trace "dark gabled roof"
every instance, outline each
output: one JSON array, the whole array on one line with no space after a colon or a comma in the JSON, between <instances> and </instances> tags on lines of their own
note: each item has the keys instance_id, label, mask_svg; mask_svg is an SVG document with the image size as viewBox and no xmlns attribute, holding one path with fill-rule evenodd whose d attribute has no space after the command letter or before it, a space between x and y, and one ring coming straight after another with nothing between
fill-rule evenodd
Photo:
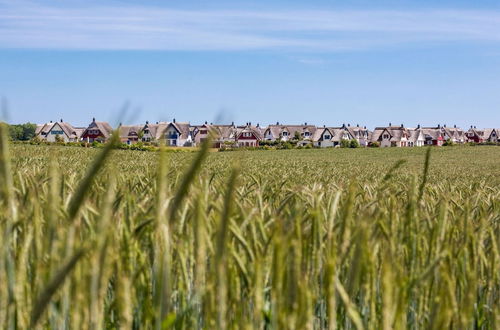
<instances>
[{"instance_id":1,"label":"dark gabled roof","mask_svg":"<svg viewBox=\"0 0 500 330\"><path fill-rule=\"evenodd\" d=\"M281 136L284 131L288 132L290 136L294 136L297 131L302 137L304 132L309 132L311 137L313 136L317 129L318 128L314 125L294 125L280 124L276 125L270 125L265 129L263 133L269 130L274 139L281 137Z\"/></svg>"},{"instance_id":2,"label":"dark gabled roof","mask_svg":"<svg viewBox=\"0 0 500 330\"><path fill-rule=\"evenodd\" d=\"M37 126L35 130L35 134L39 135L40 134L44 133L45 136L52 128L54 124L55 123L50 122L50 123L41 124L37 124Z\"/></svg>"},{"instance_id":3,"label":"dark gabled roof","mask_svg":"<svg viewBox=\"0 0 500 330\"><path fill-rule=\"evenodd\" d=\"M371 136L371 141L374 142L381 141L383 132L387 132L389 134L390 138L389 140L393 142L401 141L401 139L406 135L409 139L411 136L411 131L407 128L403 126L389 126L387 127L376 127L373 132Z\"/></svg>"},{"instance_id":4,"label":"dark gabled roof","mask_svg":"<svg viewBox=\"0 0 500 330\"><path fill-rule=\"evenodd\" d=\"M85 132L91 129L97 129L102 133L105 138L109 138L113 130L109 123L105 122L99 122L94 120L96 119L93 119L93 120L89 125L85 131Z\"/></svg>"},{"instance_id":5,"label":"dark gabled roof","mask_svg":"<svg viewBox=\"0 0 500 330\"><path fill-rule=\"evenodd\" d=\"M247 132L251 132L258 140L262 140L263 138L263 132L261 128L257 126L249 125L245 125L247 126L240 126L236 127L236 135L235 133L236 139L240 137L242 133Z\"/></svg>"},{"instance_id":6,"label":"dark gabled roof","mask_svg":"<svg viewBox=\"0 0 500 330\"><path fill-rule=\"evenodd\" d=\"M121 125L119 128L119 132L120 138L126 138L133 137L137 137L140 131L142 131L142 130L144 126L140 125Z\"/></svg>"},{"instance_id":7,"label":"dark gabled roof","mask_svg":"<svg viewBox=\"0 0 500 330\"><path fill-rule=\"evenodd\" d=\"M171 125L172 126L180 133L180 137L186 139L189 137L190 133L190 124L186 122L180 122L182 123L176 122L171 122L167 127Z\"/></svg>"}]
</instances>

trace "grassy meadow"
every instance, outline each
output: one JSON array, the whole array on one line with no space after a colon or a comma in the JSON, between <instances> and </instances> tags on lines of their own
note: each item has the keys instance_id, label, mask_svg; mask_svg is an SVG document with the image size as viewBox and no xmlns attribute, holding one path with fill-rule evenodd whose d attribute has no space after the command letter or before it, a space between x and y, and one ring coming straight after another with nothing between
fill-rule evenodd
<instances>
[{"instance_id":1,"label":"grassy meadow","mask_svg":"<svg viewBox=\"0 0 500 330\"><path fill-rule=\"evenodd\" d=\"M5 328L90 329L112 328L135 329L337 329L500 329L500 147L434 147L427 159L427 148L291 150L186 153L150 152L46 146L10 145L2 138L0 150L0 325Z\"/></svg>"}]
</instances>

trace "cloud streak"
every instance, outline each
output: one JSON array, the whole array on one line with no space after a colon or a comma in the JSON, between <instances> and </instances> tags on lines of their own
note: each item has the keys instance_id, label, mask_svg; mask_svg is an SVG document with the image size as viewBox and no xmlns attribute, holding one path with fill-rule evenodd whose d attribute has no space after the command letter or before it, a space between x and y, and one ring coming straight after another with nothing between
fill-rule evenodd
<instances>
[{"instance_id":1,"label":"cloud streak","mask_svg":"<svg viewBox=\"0 0 500 330\"><path fill-rule=\"evenodd\" d=\"M182 10L144 6L113 7L109 6L74 7L56 7L34 2L0 1L0 48L84 50L142 50L223 51L268 50L310 52L330 52L379 48L400 47L404 45L420 45L434 43L467 42L500 44L500 11L442 10L396 11L365 10L319 11L278 11L208 10L204 11Z\"/></svg>"}]
</instances>

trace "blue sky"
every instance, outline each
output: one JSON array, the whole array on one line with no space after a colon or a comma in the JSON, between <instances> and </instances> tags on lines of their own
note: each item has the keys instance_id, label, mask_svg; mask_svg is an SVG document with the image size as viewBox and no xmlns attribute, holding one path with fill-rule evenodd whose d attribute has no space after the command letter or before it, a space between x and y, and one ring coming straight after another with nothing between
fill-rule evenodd
<instances>
[{"instance_id":1,"label":"blue sky","mask_svg":"<svg viewBox=\"0 0 500 330\"><path fill-rule=\"evenodd\" d=\"M347 123L372 126L403 123L407 126L440 124L487 127L500 126L500 1L428 1L345 1L340 4L330 1L88 1L48 1L0 0L0 95L8 100L8 122L43 122L62 118L77 125L87 125L93 116L113 122L139 122L177 119L194 123L217 121L266 124L279 122L336 125ZM126 114L121 116L124 103L129 105Z\"/></svg>"}]
</instances>

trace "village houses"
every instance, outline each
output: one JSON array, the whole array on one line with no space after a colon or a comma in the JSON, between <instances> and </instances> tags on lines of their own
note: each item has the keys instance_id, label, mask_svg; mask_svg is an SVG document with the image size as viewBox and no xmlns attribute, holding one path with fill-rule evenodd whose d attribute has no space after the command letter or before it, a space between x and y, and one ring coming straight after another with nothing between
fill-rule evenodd
<instances>
[{"instance_id":1,"label":"village houses","mask_svg":"<svg viewBox=\"0 0 500 330\"><path fill-rule=\"evenodd\" d=\"M336 127L320 127L306 123L302 124L283 124L279 122L263 127L259 124L255 125L248 121L245 125L227 124L215 124L206 122L200 125L192 125L188 122L179 122L174 119L170 122L157 122L153 124L147 121L143 124L133 125L118 125L118 132L122 143L131 145L139 142L146 143L158 143L163 142L166 146L179 147L198 146L210 136L213 148L232 147L256 147L264 143L281 143L292 142L298 146L310 146L320 148L337 147L341 145L343 140L355 141L362 147L376 146L385 147L419 147L431 145L440 146L445 143L462 144L470 142L479 143L499 143L500 129L494 128L477 129L474 125L465 131L455 125L451 128L445 125L406 127L402 124L398 125L378 126L372 131L363 126L349 124ZM106 142L114 131L112 127L108 122L97 121L94 117L88 127L75 127L63 120L37 125L35 134L37 138L49 142Z\"/></svg>"}]
</instances>

